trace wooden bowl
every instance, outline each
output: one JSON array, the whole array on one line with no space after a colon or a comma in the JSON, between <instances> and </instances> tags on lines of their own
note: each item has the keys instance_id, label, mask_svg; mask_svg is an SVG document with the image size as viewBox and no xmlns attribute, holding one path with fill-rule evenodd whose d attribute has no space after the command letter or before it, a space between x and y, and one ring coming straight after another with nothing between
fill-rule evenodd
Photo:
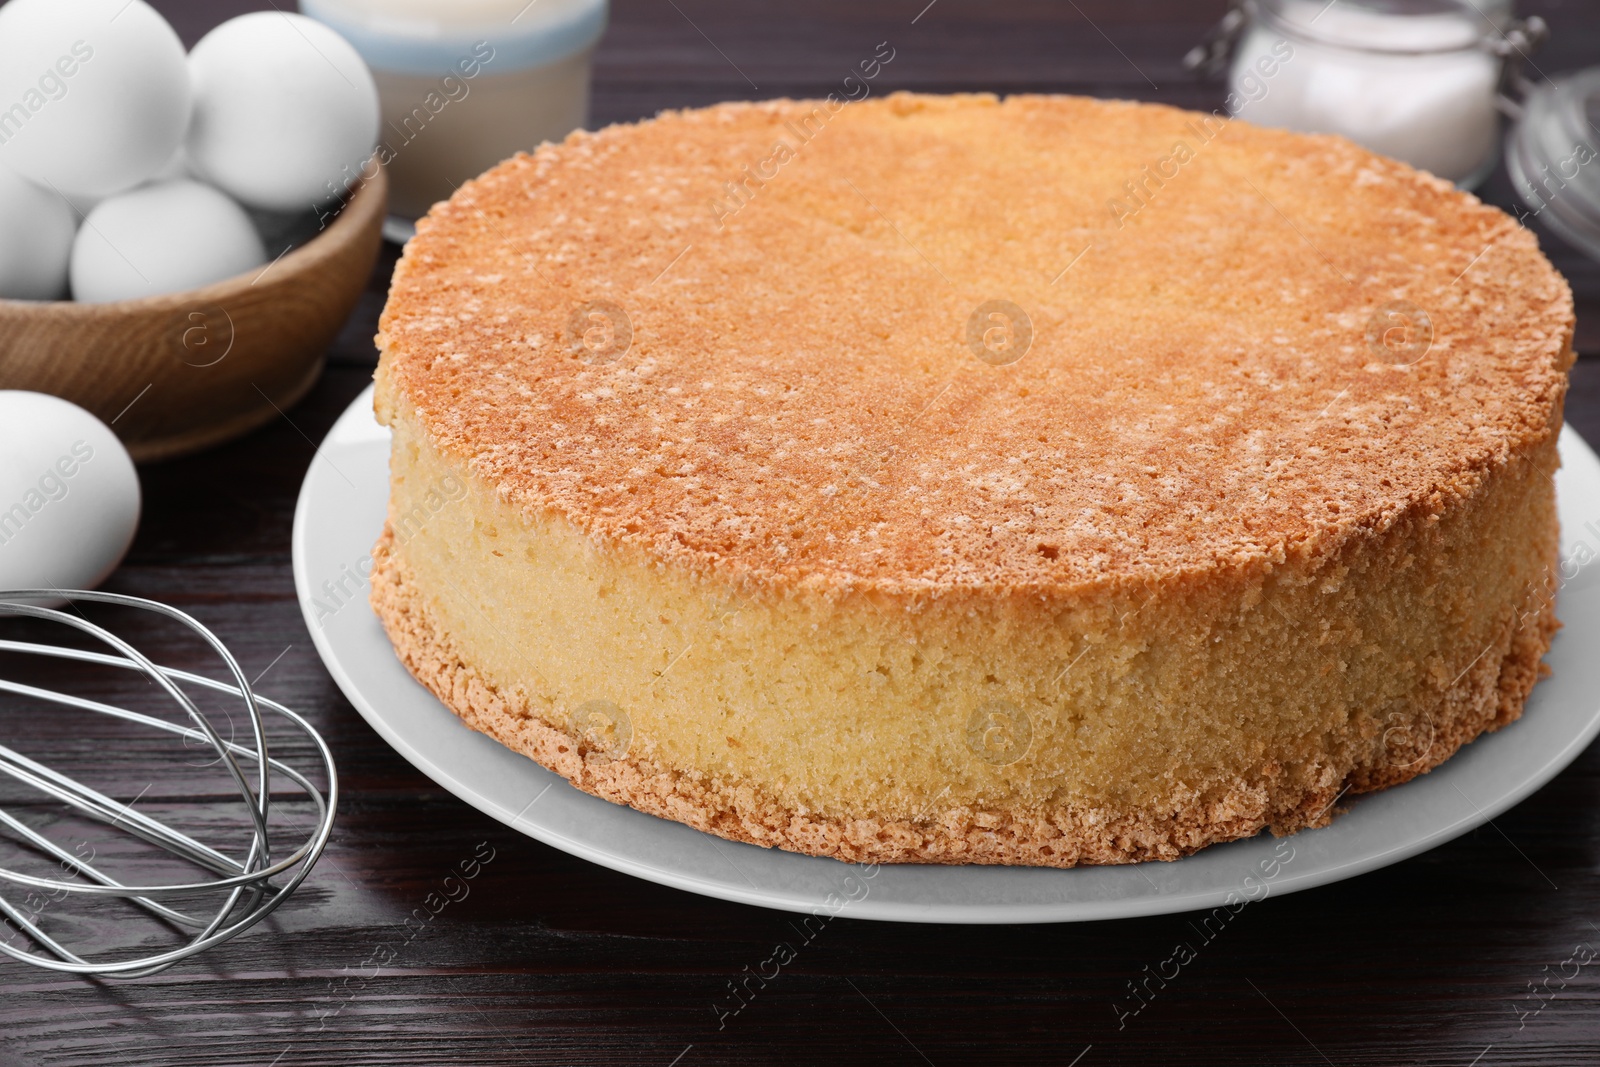
<instances>
[{"instance_id":1,"label":"wooden bowl","mask_svg":"<svg viewBox=\"0 0 1600 1067\"><path fill-rule=\"evenodd\" d=\"M326 351L365 289L379 248L386 201L386 177L382 172L360 186L324 232L265 267L195 290L113 303L33 302L0 299L0 389L30 390L60 396L88 410L113 427L136 461L146 462L182 456L237 437L277 417L306 394L320 375Z\"/></svg>"}]
</instances>

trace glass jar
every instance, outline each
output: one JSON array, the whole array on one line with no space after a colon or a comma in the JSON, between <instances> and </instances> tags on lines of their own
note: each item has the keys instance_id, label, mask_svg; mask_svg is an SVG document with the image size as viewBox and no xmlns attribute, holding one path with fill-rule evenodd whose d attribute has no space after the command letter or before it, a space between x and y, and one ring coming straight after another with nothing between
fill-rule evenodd
<instances>
[{"instance_id":1,"label":"glass jar","mask_svg":"<svg viewBox=\"0 0 1600 1067\"><path fill-rule=\"evenodd\" d=\"M591 55L607 23L608 0L301 0L301 10L344 35L369 64L379 89L383 120L376 156L388 172L391 216L385 234L402 241L414 232L414 221L465 181L521 150L530 150L543 141L557 141L588 122Z\"/></svg>"},{"instance_id":2,"label":"glass jar","mask_svg":"<svg viewBox=\"0 0 1600 1067\"><path fill-rule=\"evenodd\" d=\"M1342 134L1377 152L1398 158L1470 189L1495 168L1502 89L1508 76L1507 58L1519 58L1537 42L1542 22L1515 23L1508 0L1242 0L1210 42L1191 56L1190 65L1229 69L1229 111L1252 122L1305 132Z\"/></svg>"},{"instance_id":3,"label":"glass jar","mask_svg":"<svg viewBox=\"0 0 1600 1067\"><path fill-rule=\"evenodd\" d=\"M1534 217L1589 256L1600 259L1600 130L1600 68L1590 68L1526 88L1521 113L1506 139L1507 170L1516 193L1530 209L1524 220Z\"/></svg>"}]
</instances>

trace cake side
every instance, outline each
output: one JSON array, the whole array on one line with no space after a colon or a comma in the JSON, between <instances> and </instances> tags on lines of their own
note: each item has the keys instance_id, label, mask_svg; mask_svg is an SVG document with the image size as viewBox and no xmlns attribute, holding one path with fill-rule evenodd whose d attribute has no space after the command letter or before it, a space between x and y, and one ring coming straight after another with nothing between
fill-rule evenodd
<instances>
[{"instance_id":1,"label":"cake side","mask_svg":"<svg viewBox=\"0 0 1600 1067\"><path fill-rule=\"evenodd\" d=\"M1030 865L1056 867L1178 859L1208 845L1249 837L1268 827L1279 836L1328 823L1344 790L1333 772L1324 787L1293 792L1242 786L1215 799L1159 813L1065 804L1050 810L996 811L946 803L938 793L911 818L845 817L795 811L758 786L694 771L672 770L652 761L609 754L606 744L528 714L520 694L507 699L456 651L454 643L431 619L425 596L411 582L387 532L376 553L372 601L404 665L469 726L534 760L590 794L732 840L854 862ZM1556 625L1552 601L1535 596L1478 663L1455 680L1433 709L1389 716L1381 736L1389 741L1371 759L1349 771L1350 794L1400 784L1435 767L1476 736L1518 719Z\"/></svg>"},{"instance_id":2,"label":"cake side","mask_svg":"<svg viewBox=\"0 0 1600 1067\"><path fill-rule=\"evenodd\" d=\"M1396 784L1434 767L1466 742L1519 716L1554 628L1554 440L1481 480L1475 496L1410 516L1310 570L1286 563L1073 601L805 596L778 600L665 571L639 555L596 544L557 518L535 524L433 449L402 410L385 405L395 440L390 521L373 572L373 603L404 663L466 722L598 795L738 840L854 860L1069 865L1177 857L1214 842L1320 824L1338 794Z\"/></svg>"}]
</instances>

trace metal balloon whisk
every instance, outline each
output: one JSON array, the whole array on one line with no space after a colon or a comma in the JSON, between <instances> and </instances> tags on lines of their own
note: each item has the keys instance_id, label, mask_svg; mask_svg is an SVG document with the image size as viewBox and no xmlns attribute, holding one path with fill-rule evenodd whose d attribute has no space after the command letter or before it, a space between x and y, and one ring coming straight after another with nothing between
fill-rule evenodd
<instances>
[{"instance_id":1,"label":"metal balloon whisk","mask_svg":"<svg viewBox=\"0 0 1600 1067\"><path fill-rule=\"evenodd\" d=\"M128 884L60 841L61 818L48 815L31 826L0 803L0 840L9 836L14 846L58 862L65 877L48 877L0 867L0 914L33 945L28 948L0 940L0 952L40 968L102 977L137 978L154 974L239 934L265 919L304 881L329 840L339 790L329 746L304 718L282 705L254 693L237 660L210 630L183 612L149 600L109 593L53 590L0 591L0 617L25 617L70 627L94 639L106 651L0 639L0 652L136 671L171 699L187 721L171 721L84 697L0 677L0 693L109 717L179 737L185 745L208 745L244 801L244 829L231 854L56 771L0 742L0 774L61 803L73 814L109 826L177 858L195 872L165 884ZM51 902L119 900L148 914L177 947L139 948L137 958L94 959L52 937L40 909L17 906L22 895ZM96 602L151 612L184 625L210 647L224 664L228 680L221 681L156 664L123 639L75 612L40 604ZM282 718L312 743L323 764L325 792L298 770L270 756L263 711ZM273 813L273 791L288 784L310 801L316 813L310 829L295 829L292 852L268 830L275 814L281 838L283 805ZM223 738L197 700L203 690L243 708L249 719L250 745ZM8 700L0 694L0 741L16 742L16 721L7 722ZM148 867L152 853L134 848ZM0 802L13 791L0 789Z\"/></svg>"}]
</instances>

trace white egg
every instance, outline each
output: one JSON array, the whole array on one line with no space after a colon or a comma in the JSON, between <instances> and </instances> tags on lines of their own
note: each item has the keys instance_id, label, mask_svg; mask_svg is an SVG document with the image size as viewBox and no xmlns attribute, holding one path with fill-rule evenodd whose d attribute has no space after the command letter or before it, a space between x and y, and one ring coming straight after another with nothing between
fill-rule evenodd
<instances>
[{"instance_id":1,"label":"white egg","mask_svg":"<svg viewBox=\"0 0 1600 1067\"><path fill-rule=\"evenodd\" d=\"M76 224L75 211L61 196L28 181L0 166L0 297L13 299L52 300L65 298L68 291L68 265Z\"/></svg>"},{"instance_id":2,"label":"white egg","mask_svg":"<svg viewBox=\"0 0 1600 1067\"><path fill-rule=\"evenodd\" d=\"M343 194L357 178L377 139L380 112L376 85L366 65L354 48L333 30L304 16L275 11L247 14L225 22L206 35L190 52L196 109L186 145L192 171L250 207L281 211L304 210Z\"/></svg>"},{"instance_id":3,"label":"white egg","mask_svg":"<svg viewBox=\"0 0 1600 1067\"><path fill-rule=\"evenodd\" d=\"M137 529L141 507L140 481L128 453L110 429L92 414L60 398L38 393L0 390L0 590L93 588L111 573L126 553Z\"/></svg>"},{"instance_id":4,"label":"white egg","mask_svg":"<svg viewBox=\"0 0 1600 1067\"><path fill-rule=\"evenodd\" d=\"M261 266L267 258L258 233L242 207L217 190L194 180L182 179L146 185L99 202L80 228L73 246L70 272L73 297L80 302L109 302L197 288Z\"/></svg>"},{"instance_id":5,"label":"white egg","mask_svg":"<svg viewBox=\"0 0 1600 1067\"><path fill-rule=\"evenodd\" d=\"M0 9L0 163L68 197L102 197L133 186L157 174L183 140L191 112L191 88L182 43L167 22L143 0L12 0Z\"/></svg>"}]
</instances>

